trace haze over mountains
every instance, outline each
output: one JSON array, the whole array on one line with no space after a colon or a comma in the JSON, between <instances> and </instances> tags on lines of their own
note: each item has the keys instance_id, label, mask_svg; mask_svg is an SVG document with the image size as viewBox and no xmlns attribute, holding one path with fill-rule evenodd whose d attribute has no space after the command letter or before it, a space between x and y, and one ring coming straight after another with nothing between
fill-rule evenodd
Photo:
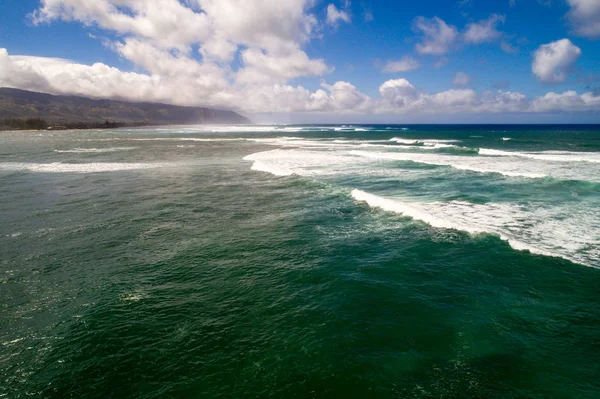
<instances>
[{"instance_id":1,"label":"haze over mountains","mask_svg":"<svg viewBox=\"0 0 600 399\"><path fill-rule=\"evenodd\" d=\"M144 103L93 99L74 96L59 96L10 88L0 88L0 119L16 118L20 119L33 118L39 118L52 125L83 124L94 125L110 121L125 125L211 124L247 124L252 123L249 119L233 111L210 109L211 108L179 106L155 103Z\"/></svg>"}]
</instances>

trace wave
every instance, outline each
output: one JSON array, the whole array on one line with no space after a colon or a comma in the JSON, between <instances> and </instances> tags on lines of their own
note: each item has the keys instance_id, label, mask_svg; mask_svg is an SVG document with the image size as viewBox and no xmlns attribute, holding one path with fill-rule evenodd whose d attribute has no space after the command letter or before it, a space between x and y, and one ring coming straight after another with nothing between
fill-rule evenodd
<instances>
[{"instance_id":1,"label":"wave","mask_svg":"<svg viewBox=\"0 0 600 399\"><path fill-rule=\"evenodd\" d=\"M555 257L561 257L570 261L598 268L597 260L600 256L600 249L594 249L594 238L589 233L594 227L589 225L587 230L580 228L581 223L589 223L590 210L564 220L564 210L551 210L539 208L533 211L526 211L517 206L506 204L476 204L458 201L425 203L421 202L409 203L395 199L388 199L356 189L350 193L355 200L366 203L371 207L403 215L423 222L435 228L460 230L473 234L485 233L498 235L516 250L526 250L536 254Z\"/></svg>"},{"instance_id":2,"label":"wave","mask_svg":"<svg viewBox=\"0 0 600 399\"><path fill-rule=\"evenodd\" d=\"M461 157L446 155L423 154L413 153L382 153L359 151L350 151L354 155L373 159L403 161L409 161L426 164L444 166L449 166L459 170L467 170L480 173L493 173L500 174L511 177L543 178L549 176L542 173L521 171L517 168L507 169L500 169L501 165L496 165L493 167L486 167L484 162L476 162L482 157L469 157L469 162L460 160L467 157Z\"/></svg>"},{"instance_id":3,"label":"wave","mask_svg":"<svg viewBox=\"0 0 600 399\"><path fill-rule=\"evenodd\" d=\"M247 139L247 141L269 145L283 147L301 147L331 149L356 148L360 143L364 143L364 141L352 140L309 140L298 138L279 137L277 138L265 138Z\"/></svg>"},{"instance_id":4,"label":"wave","mask_svg":"<svg viewBox=\"0 0 600 399\"><path fill-rule=\"evenodd\" d=\"M83 163L79 164L71 163L60 163L60 162L41 164L41 163L9 163L0 163L0 170L17 171L27 171L37 173L97 173L136 170L158 168L166 166L164 163Z\"/></svg>"},{"instance_id":5,"label":"wave","mask_svg":"<svg viewBox=\"0 0 600 399\"><path fill-rule=\"evenodd\" d=\"M499 156L520 157L540 160L560 162L581 162L600 163L600 153L571 152L565 151L554 151L532 152L514 152L482 148L478 151L480 155Z\"/></svg>"},{"instance_id":6,"label":"wave","mask_svg":"<svg viewBox=\"0 0 600 399\"><path fill-rule=\"evenodd\" d=\"M539 159L526 157L510 156L488 156L485 148L477 154L477 149L444 144L439 144L429 147L418 147L416 151L412 146L365 143L359 144L334 143L319 141L298 141L290 142L280 139L256 139L257 142L279 146L296 148L298 150L276 150L260 154L269 154L267 159L254 159L252 154L244 159L265 162L271 166L261 166L263 171L273 167L285 174L290 170L303 175L315 175L321 173L332 173L337 170L344 174L343 168L349 164L362 162L356 159L362 157L367 164L371 160L408 161L424 164L451 167L455 169L487 174L498 174L510 177L518 177L538 179L545 178L553 178L565 181L586 181L596 183L600 182L600 168L593 164L585 169L572 165L549 161L543 157ZM374 151L370 149L382 148L388 151ZM400 149L406 151L391 151Z\"/></svg>"},{"instance_id":7,"label":"wave","mask_svg":"<svg viewBox=\"0 0 600 399\"><path fill-rule=\"evenodd\" d=\"M434 148L438 150L438 152L445 153L463 155L475 155L479 154L479 148L467 147L457 146L453 145L449 145L447 146L440 147Z\"/></svg>"},{"instance_id":8,"label":"wave","mask_svg":"<svg viewBox=\"0 0 600 399\"><path fill-rule=\"evenodd\" d=\"M494 173L510 177L543 178L550 177L563 180L575 180L595 182L600 182L600 168L591 166L584 169L574 165L570 167L560 163L548 162L544 160L517 157L479 156L462 156L431 153L401 152L381 152L361 151L353 150L350 154L373 159L403 161L411 161L426 164L444 166L449 166L458 170L466 170L481 173Z\"/></svg>"},{"instance_id":9,"label":"wave","mask_svg":"<svg viewBox=\"0 0 600 399\"><path fill-rule=\"evenodd\" d=\"M138 147L113 147L111 148L75 148L71 150L54 150L54 152L61 153L105 153L121 151L126 151L135 149Z\"/></svg>"},{"instance_id":10,"label":"wave","mask_svg":"<svg viewBox=\"0 0 600 399\"><path fill-rule=\"evenodd\" d=\"M513 139L509 137L508 137L503 137L502 140L505 141L509 141Z\"/></svg>"},{"instance_id":11,"label":"wave","mask_svg":"<svg viewBox=\"0 0 600 399\"><path fill-rule=\"evenodd\" d=\"M399 145L392 145L367 143L363 143L358 145L358 147L367 148L378 148L399 149L415 151L433 151L441 153L458 154L465 155L469 154L473 155L477 155L479 153L479 149L448 144L437 144L429 146L421 146Z\"/></svg>"},{"instance_id":12,"label":"wave","mask_svg":"<svg viewBox=\"0 0 600 399\"><path fill-rule=\"evenodd\" d=\"M399 144L419 146L432 146L452 143L456 143L461 142L461 140L447 139L409 139L398 137L394 137L389 140L395 142Z\"/></svg>"},{"instance_id":13,"label":"wave","mask_svg":"<svg viewBox=\"0 0 600 399\"><path fill-rule=\"evenodd\" d=\"M289 175L312 176L339 175L351 170L357 173L361 171L356 168L362 164L366 164L371 163L366 159L362 160L343 151L339 152L307 150L300 149L290 150L277 149L275 150L253 153L243 158L244 161L253 161L252 170L264 172L279 176L291 176Z\"/></svg>"},{"instance_id":14,"label":"wave","mask_svg":"<svg viewBox=\"0 0 600 399\"><path fill-rule=\"evenodd\" d=\"M242 141L246 141L246 138L129 138L125 139L119 139L117 140L134 141L181 141L202 142L221 142Z\"/></svg>"},{"instance_id":15,"label":"wave","mask_svg":"<svg viewBox=\"0 0 600 399\"><path fill-rule=\"evenodd\" d=\"M363 128L345 127L337 127L332 130L339 132L340 131L351 131L360 132L369 131L370 129Z\"/></svg>"}]
</instances>

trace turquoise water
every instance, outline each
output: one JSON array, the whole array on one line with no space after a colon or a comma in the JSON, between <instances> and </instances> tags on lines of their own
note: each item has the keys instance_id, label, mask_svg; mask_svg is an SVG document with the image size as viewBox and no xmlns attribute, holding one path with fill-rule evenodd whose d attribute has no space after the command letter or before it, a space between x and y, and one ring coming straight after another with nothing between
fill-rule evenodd
<instances>
[{"instance_id":1,"label":"turquoise water","mask_svg":"<svg viewBox=\"0 0 600 399\"><path fill-rule=\"evenodd\" d=\"M35 133L0 132L0 398L162 398L199 397L600 398L600 212L600 132L597 127L536 126L230 126Z\"/></svg>"}]
</instances>

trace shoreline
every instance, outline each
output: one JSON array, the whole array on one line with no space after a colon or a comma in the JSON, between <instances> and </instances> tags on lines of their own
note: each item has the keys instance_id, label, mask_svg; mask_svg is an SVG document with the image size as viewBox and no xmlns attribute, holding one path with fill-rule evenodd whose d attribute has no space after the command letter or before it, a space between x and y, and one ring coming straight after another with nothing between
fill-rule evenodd
<instances>
[{"instance_id":1,"label":"shoreline","mask_svg":"<svg viewBox=\"0 0 600 399\"><path fill-rule=\"evenodd\" d=\"M173 124L125 124L117 126L112 126L108 127L104 126L76 127L64 127L60 126L43 129L5 129L0 127L0 133L7 132L27 132L31 133L36 132L45 132L68 131L98 130L109 130L139 128L156 128L170 126L232 126L230 125L239 126L250 126L255 124L241 124L219 123L206 123L184 124L175 123Z\"/></svg>"}]
</instances>

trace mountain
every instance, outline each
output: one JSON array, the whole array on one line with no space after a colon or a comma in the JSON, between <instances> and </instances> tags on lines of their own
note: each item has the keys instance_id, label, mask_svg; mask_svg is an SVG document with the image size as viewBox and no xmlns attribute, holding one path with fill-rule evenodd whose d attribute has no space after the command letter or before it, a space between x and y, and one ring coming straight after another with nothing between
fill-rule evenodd
<instances>
[{"instance_id":1,"label":"mountain","mask_svg":"<svg viewBox=\"0 0 600 399\"><path fill-rule=\"evenodd\" d=\"M250 124L250 120L232 111L221 110L199 107L179 106L154 103L94 99L72 96L53 95L9 88L0 88L0 119L18 119L39 118L49 125L82 126L98 126L108 121L122 125L215 124Z\"/></svg>"}]
</instances>

